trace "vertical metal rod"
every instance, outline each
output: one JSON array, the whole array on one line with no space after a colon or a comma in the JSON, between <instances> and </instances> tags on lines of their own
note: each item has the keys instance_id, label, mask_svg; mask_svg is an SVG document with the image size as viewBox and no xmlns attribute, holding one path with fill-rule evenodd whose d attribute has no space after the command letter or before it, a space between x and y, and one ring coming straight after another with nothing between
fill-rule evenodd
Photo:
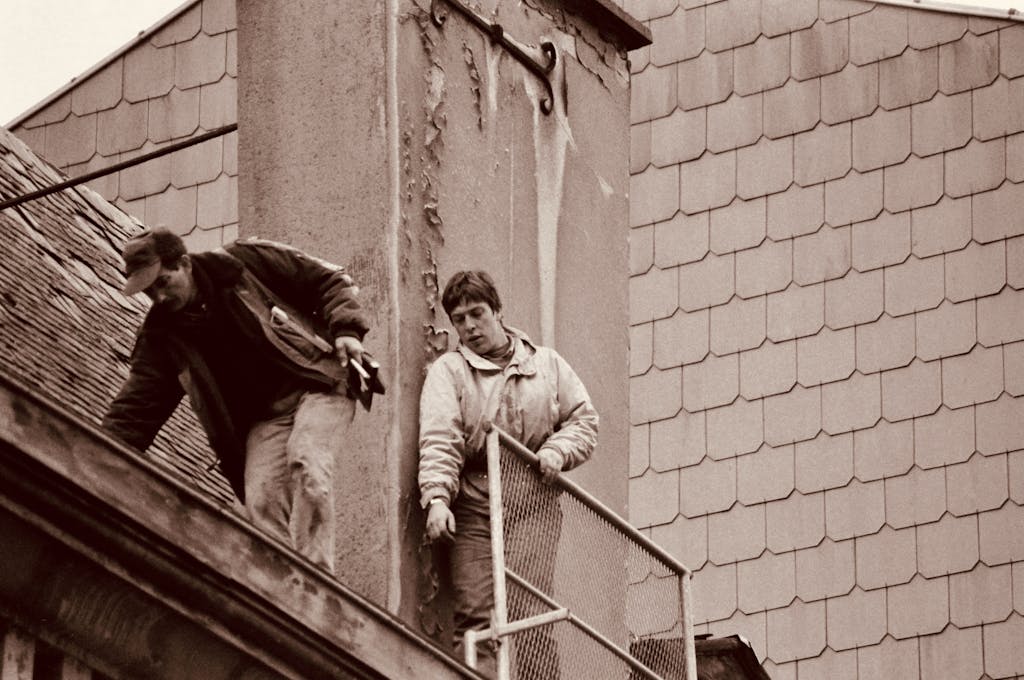
<instances>
[{"instance_id":1,"label":"vertical metal rod","mask_svg":"<svg viewBox=\"0 0 1024 680\"><path fill-rule=\"evenodd\" d=\"M687 572L679 575L680 599L680 604L682 620L682 633L684 645L684 676L685 680L698 680L696 665L695 645L693 615L693 609L691 599L691 574Z\"/></svg>"},{"instance_id":2,"label":"vertical metal rod","mask_svg":"<svg viewBox=\"0 0 1024 680\"><path fill-rule=\"evenodd\" d=\"M500 471L500 448L497 428L492 428L487 435L486 445L491 533L492 567L494 594L494 618L497 629L508 623L503 524L503 510ZM499 638L497 652L497 680L508 680L510 676L509 649L506 638Z\"/></svg>"}]
</instances>

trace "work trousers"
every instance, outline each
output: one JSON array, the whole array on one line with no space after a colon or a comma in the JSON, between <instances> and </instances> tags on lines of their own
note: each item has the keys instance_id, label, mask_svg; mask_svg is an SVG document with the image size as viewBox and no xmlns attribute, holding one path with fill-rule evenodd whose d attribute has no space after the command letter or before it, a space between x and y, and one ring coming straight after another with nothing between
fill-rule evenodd
<instances>
[{"instance_id":1,"label":"work trousers","mask_svg":"<svg viewBox=\"0 0 1024 680\"><path fill-rule=\"evenodd\" d=\"M455 540L450 554L454 599L453 621L457 655L464 656L463 637L467 630L488 628L491 623L491 611L494 605L489 513L474 504L461 504L457 501L453 510L456 522ZM561 527L561 513L557 503L545 503L544 508L524 517L518 517L505 524L505 541L506 565L540 590L550 595L553 589L557 550ZM557 646L551 635L551 625L545 625L513 636L515 652L515 677L519 680L555 680L560 677ZM517 586L507 582L509 622L547 611L547 605L540 605ZM479 668L484 674L493 676L495 667L493 651L488 643L478 645Z\"/></svg>"},{"instance_id":2,"label":"work trousers","mask_svg":"<svg viewBox=\"0 0 1024 680\"><path fill-rule=\"evenodd\" d=\"M298 392L275 404L270 418L256 423L248 433L244 477L247 509L254 524L282 540L311 561L332 573L334 569L336 524L332 478L336 459L345 446L345 433L354 417L355 402L342 392Z\"/></svg>"}]
</instances>

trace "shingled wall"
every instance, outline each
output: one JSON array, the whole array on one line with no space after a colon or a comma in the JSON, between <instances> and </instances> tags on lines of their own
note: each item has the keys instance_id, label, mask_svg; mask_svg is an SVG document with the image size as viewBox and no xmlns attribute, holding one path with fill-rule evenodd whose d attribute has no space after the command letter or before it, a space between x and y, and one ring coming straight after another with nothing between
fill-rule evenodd
<instances>
[{"instance_id":1,"label":"shingled wall","mask_svg":"<svg viewBox=\"0 0 1024 680\"><path fill-rule=\"evenodd\" d=\"M1024 218L1024 24L848 0L635 0L624 7L651 27L654 45L632 53L630 519L693 568L699 630L746 635L773 679L1002 678L1024 674Z\"/></svg>"}]
</instances>

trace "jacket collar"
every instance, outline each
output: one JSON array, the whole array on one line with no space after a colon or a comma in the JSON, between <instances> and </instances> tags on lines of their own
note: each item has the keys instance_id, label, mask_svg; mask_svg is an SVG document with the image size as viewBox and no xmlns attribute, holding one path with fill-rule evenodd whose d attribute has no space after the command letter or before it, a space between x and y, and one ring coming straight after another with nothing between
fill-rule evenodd
<instances>
[{"instance_id":1,"label":"jacket collar","mask_svg":"<svg viewBox=\"0 0 1024 680\"><path fill-rule=\"evenodd\" d=\"M504 329L514 344L514 352L506 370L523 375L532 375L537 371L533 358L537 348L523 331L512 327L503 325ZM479 355L460 342L456 349L471 367L477 370L493 372L502 370L498 365Z\"/></svg>"},{"instance_id":2,"label":"jacket collar","mask_svg":"<svg viewBox=\"0 0 1024 680\"><path fill-rule=\"evenodd\" d=\"M194 284L202 296L206 298L216 295L219 290L235 286L241 280L244 266L242 262L221 248L215 250L188 254L192 265ZM170 313L154 306L147 314L145 325L155 328L160 328L173 323Z\"/></svg>"}]
</instances>

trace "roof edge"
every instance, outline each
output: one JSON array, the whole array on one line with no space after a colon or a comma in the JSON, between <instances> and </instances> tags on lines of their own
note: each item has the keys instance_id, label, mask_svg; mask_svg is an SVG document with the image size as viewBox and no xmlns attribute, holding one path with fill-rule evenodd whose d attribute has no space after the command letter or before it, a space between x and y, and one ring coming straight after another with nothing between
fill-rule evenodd
<instances>
[{"instance_id":1,"label":"roof edge","mask_svg":"<svg viewBox=\"0 0 1024 680\"><path fill-rule=\"evenodd\" d=\"M940 0L873 0L878 4L885 4L929 11L967 15L1002 20L1024 22L1024 14L1016 8L1002 9L991 8L974 5L951 2L944 2Z\"/></svg>"},{"instance_id":2,"label":"roof edge","mask_svg":"<svg viewBox=\"0 0 1024 680\"><path fill-rule=\"evenodd\" d=\"M569 9L591 19L598 28L606 30L609 34L621 42L622 46L628 51L638 49L651 44L653 40L650 29L626 11L613 0L562 0L562 4Z\"/></svg>"},{"instance_id":3,"label":"roof edge","mask_svg":"<svg viewBox=\"0 0 1024 680\"><path fill-rule=\"evenodd\" d=\"M187 0L146 29L139 31L135 37L75 77L43 99L26 110L4 125L9 131L25 122L41 110L61 97L70 90L86 80L157 32L176 18L203 0Z\"/></svg>"}]
</instances>

